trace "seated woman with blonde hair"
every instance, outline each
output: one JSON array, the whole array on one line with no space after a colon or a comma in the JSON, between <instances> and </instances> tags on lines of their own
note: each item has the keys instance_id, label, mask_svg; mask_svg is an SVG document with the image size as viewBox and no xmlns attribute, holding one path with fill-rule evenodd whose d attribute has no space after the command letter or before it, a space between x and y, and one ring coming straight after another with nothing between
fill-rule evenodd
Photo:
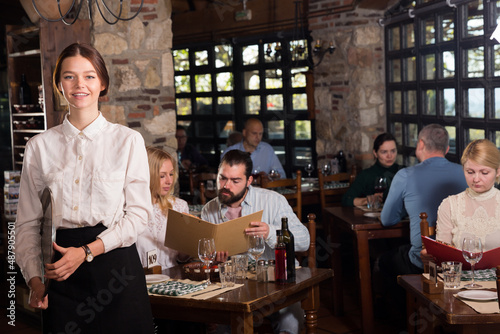
<instances>
[{"instance_id":1,"label":"seated woman with blonde hair","mask_svg":"<svg viewBox=\"0 0 500 334\"><path fill-rule=\"evenodd\" d=\"M461 159L468 188L464 192L447 197L441 204L438 210L436 233L436 239L443 242L448 243L458 248L462 248L462 241L465 236L475 235L480 238L484 246L484 251L500 247L500 191L493 186L500 180L500 152L494 143L486 139L471 141L464 151Z\"/></svg>"},{"instance_id":2,"label":"seated woman with blonde hair","mask_svg":"<svg viewBox=\"0 0 500 334\"><path fill-rule=\"evenodd\" d=\"M167 223L168 208L180 212L189 213L189 208L187 202L174 196L173 195L174 187L178 177L177 172L174 167L176 163L170 154L158 148L151 147L147 147L150 177L150 189L153 206L153 212L152 219L148 222L148 226L142 234L138 236L136 245L143 267L147 267L148 251L156 250L158 264L164 269L174 267L180 262L185 262L189 259L189 255L183 254L173 249L164 246Z\"/></svg>"}]
</instances>

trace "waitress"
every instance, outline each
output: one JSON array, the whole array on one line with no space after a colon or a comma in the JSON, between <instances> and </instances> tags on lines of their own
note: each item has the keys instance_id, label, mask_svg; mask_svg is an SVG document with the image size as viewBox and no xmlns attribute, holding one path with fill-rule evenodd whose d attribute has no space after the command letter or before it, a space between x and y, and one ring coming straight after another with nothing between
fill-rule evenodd
<instances>
[{"instance_id":1,"label":"waitress","mask_svg":"<svg viewBox=\"0 0 500 334\"><path fill-rule=\"evenodd\" d=\"M67 47L58 58L53 75L54 90L63 95L69 105L69 111L62 124L32 138L26 145L21 181L18 214L16 224L16 260L30 289L29 305L44 310L42 314L44 333L76 332L87 333L153 333L153 320L143 271L135 245L137 237L146 227L152 211L149 187L149 172L147 156L143 138L139 133L126 127L108 122L98 110L98 98L107 94L109 83L109 76L102 56L90 45L76 43ZM44 297L44 290L39 231L40 219L43 215L40 197L45 187L51 188L53 196L54 225L57 230L54 246L55 256L54 262L45 265L45 278L51 280L48 294Z\"/></svg>"},{"instance_id":2,"label":"waitress","mask_svg":"<svg viewBox=\"0 0 500 334\"><path fill-rule=\"evenodd\" d=\"M397 157L397 148L396 141L393 135L389 133L382 133L376 137L373 146L373 155L376 160L374 165L362 171L356 178L342 198L342 206L363 206L367 204L367 196L375 193L375 181L381 177L385 178L387 183L387 188L383 194L387 194L392 179L398 170L403 168L395 162Z\"/></svg>"}]
</instances>

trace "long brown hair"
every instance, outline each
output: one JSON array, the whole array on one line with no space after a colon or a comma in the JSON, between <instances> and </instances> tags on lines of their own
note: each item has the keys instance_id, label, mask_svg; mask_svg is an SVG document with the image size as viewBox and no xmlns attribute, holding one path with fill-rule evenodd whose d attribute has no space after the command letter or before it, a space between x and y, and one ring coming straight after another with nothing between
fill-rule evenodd
<instances>
[{"instance_id":1,"label":"long brown hair","mask_svg":"<svg viewBox=\"0 0 500 334\"><path fill-rule=\"evenodd\" d=\"M173 191L178 178L178 174L175 161L170 154L163 150L158 148L150 146L146 148L147 150L148 159L150 175L150 189L151 197L159 206L162 211L165 215L168 213L168 209L173 207L169 200L174 201ZM160 195L160 170L163 164L167 160L171 161L174 168L174 173L172 185L167 195L163 196Z\"/></svg>"}]
</instances>

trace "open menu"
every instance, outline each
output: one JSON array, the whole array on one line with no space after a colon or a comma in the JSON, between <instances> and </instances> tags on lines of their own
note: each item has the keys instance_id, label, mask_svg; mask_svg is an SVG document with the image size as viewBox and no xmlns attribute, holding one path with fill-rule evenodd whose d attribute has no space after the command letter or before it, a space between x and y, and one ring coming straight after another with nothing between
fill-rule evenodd
<instances>
[{"instance_id":1,"label":"open menu","mask_svg":"<svg viewBox=\"0 0 500 334\"><path fill-rule=\"evenodd\" d=\"M465 270L470 270L471 268L470 264L465 260L462 254L462 250L446 244L437 241L425 236L422 236L422 241L428 253L435 257L438 265L442 262L447 261L457 261L462 263L462 268ZM483 256L480 261L475 264L475 269L487 269L495 267L500 264L500 247L490 250L484 251Z\"/></svg>"},{"instance_id":2,"label":"open menu","mask_svg":"<svg viewBox=\"0 0 500 334\"><path fill-rule=\"evenodd\" d=\"M211 223L194 216L169 209L168 214L168 221L165 239L165 246L190 255L190 256L198 258L198 240L202 238L214 238L216 249L218 251L228 251L229 256L245 252L248 250L247 236L243 231L250 226L250 222L261 221L263 210L242 217L218 224Z\"/></svg>"}]
</instances>

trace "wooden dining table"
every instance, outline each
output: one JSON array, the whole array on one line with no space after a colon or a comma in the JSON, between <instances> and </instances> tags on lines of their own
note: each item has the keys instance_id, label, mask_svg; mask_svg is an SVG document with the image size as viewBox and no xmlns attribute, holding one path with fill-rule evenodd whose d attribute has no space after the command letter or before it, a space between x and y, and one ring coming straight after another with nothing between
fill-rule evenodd
<instances>
[{"instance_id":1,"label":"wooden dining table","mask_svg":"<svg viewBox=\"0 0 500 334\"><path fill-rule=\"evenodd\" d=\"M423 293L422 282L422 275L403 275L398 277L398 283L406 290L407 298L407 316L408 332L411 334L442 333L440 332L463 334L473 334L500 333L500 313L481 314L453 295L459 290L445 289L442 293L432 294Z\"/></svg>"},{"instance_id":2,"label":"wooden dining table","mask_svg":"<svg viewBox=\"0 0 500 334\"><path fill-rule=\"evenodd\" d=\"M213 323L230 324L232 334L253 334L254 324L262 323L263 318L283 308L300 301L305 312L306 328L307 333L316 333L317 325L317 311L319 307L319 283L332 277L333 273L331 269L301 268L296 270L296 283L291 283L280 285L273 282L261 282L245 279L235 281L243 286L223 293L208 299L204 300L165 296L149 295L154 318ZM181 273L178 267L163 272L173 278L180 278Z\"/></svg>"},{"instance_id":3,"label":"wooden dining table","mask_svg":"<svg viewBox=\"0 0 500 334\"><path fill-rule=\"evenodd\" d=\"M369 334L374 332L374 323L372 289L371 270L369 247L369 241L373 239L409 237L409 226L408 221L403 221L391 227L384 227L381 223L378 218L367 217L364 210L354 207L329 207L324 209L323 214L325 221L325 225L326 232L330 237L334 246L331 251L331 258L332 268L334 272L333 282L334 304L334 311L337 316L343 314L343 292L341 254L340 246L343 241L340 233L345 232L353 238L355 251L355 260L359 272L358 279L361 306L362 326L363 333Z\"/></svg>"}]
</instances>

